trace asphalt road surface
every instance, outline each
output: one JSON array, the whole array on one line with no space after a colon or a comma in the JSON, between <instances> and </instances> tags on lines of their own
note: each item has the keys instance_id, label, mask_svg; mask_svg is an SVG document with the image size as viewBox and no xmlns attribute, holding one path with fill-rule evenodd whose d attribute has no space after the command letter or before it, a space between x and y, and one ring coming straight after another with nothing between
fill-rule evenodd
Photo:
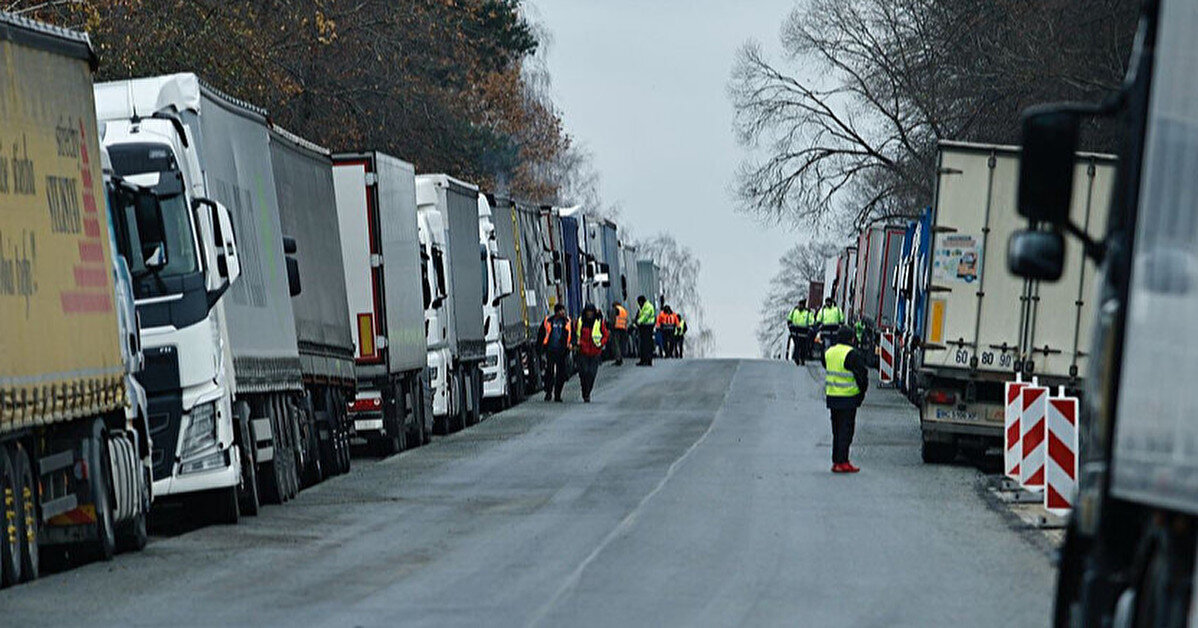
<instances>
[{"instance_id":1,"label":"asphalt road surface","mask_svg":"<svg viewBox=\"0 0 1198 628\"><path fill-rule=\"evenodd\" d=\"M581 404L575 379L563 405L533 400L429 446L355 469L237 526L212 526L153 540L146 551L56 574L0 593L0 615L6 625L480 626L727 626L1047 626L1053 585L1050 560L981 499L975 467L921 465L914 412L892 391L873 391L859 418L853 458L864 470L858 475L830 475L830 431L817 367L803 370L781 361L660 361L652 369L603 366L592 404Z\"/></svg>"}]
</instances>

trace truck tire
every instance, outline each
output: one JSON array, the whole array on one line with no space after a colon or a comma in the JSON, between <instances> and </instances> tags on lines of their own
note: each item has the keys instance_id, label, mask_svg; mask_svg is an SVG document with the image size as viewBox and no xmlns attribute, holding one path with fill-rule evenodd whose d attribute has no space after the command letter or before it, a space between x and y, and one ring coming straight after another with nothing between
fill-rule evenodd
<instances>
[{"instance_id":1,"label":"truck tire","mask_svg":"<svg viewBox=\"0 0 1198 628\"><path fill-rule=\"evenodd\" d=\"M469 425L469 421L471 413L466 392L468 384L466 372L458 371L454 379L454 384L457 402L455 406L456 412L456 430L465 430Z\"/></svg>"},{"instance_id":2,"label":"truck tire","mask_svg":"<svg viewBox=\"0 0 1198 628\"><path fill-rule=\"evenodd\" d=\"M241 512L248 516L256 516L260 514L261 501L257 473L257 466L253 459L252 447L242 447L240 452L242 471L239 496ZM248 424L243 427L248 433Z\"/></svg>"},{"instance_id":3,"label":"truck tire","mask_svg":"<svg viewBox=\"0 0 1198 628\"><path fill-rule=\"evenodd\" d=\"M423 385L419 376L406 380L406 393L407 403L413 419L413 429L407 443L410 448L422 446L428 442L428 438L425 420L423 397Z\"/></svg>"},{"instance_id":4,"label":"truck tire","mask_svg":"<svg viewBox=\"0 0 1198 628\"><path fill-rule=\"evenodd\" d=\"M18 485L8 447L0 445L0 496L3 500L0 506L4 509L0 512L3 516L0 522L0 587L12 586L21 580L21 549L18 534L20 529L19 512L17 506Z\"/></svg>"},{"instance_id":5,"label":"truck tire","mask_svg":"<svg viewBox=\"0 0 1198 628\"><path fill-rule=\"evenodd\" d=\"M94 539L84 544L83 553L90 559L96 561L108 561L112 559L116 549L116 539L114 517L112 507L111 464L109 459L107 441L102 432L98 431L90 444L92 453L91 458L88 462L91 472L91 493L95 512Z\"/></svg>"},{"instance_id":6,"label":"truck tire","mask_svg":"<svg viewBox=\"0 0 1198 628\"><path fill-rule=\"evenodd\" d=\"M285 468L286 452L281 440L282 433L277 408L271 398L264 403L270 428L273 453L271 460L260 463L256 471L257 476L261 503L274 504L283 504L287 499ZM258 434L253 432L253 427L251 422L251 437L257 448Z\"/></svg>"},{"instance_id":7,"label":"truck tire","mask_svg":"<svg viewBox=\"0 0 1198 628\"><path fill-rule=\"evenodd\" d=\"M929 441L926 434L922 434L921 447L921 458L924 463L929 464L946 464L954 461L957 455L957 446L955 442L946 443L942 442Z\"/></svg>"},{"instance_id":8,"label":"truck tire","mask_svg":"<svg viewBox=\"0 0 1198 628\"><path fill-rule=\"evenodd\" d=\"M480 423L482 419L482 407L483 387L481 366L476 364L470 368L470 374L466 381L470 387L468 396L470 413L469 418L470 425L476 425Z\"/></svg>"},{"instance_id":9,"label":"truck tire","mask_svg":"<svg viewBox=\"0 0 1198 628\"><path fill-rule=\"evenodd\" d=\"M14 450L14 470L17 483L17 490L20 528L19 533L21 569L21 581L32 581L40 576L40 545L38 535L40 518L38 514L36 501L37 485L34 480L32 463L25 449L18 444Z\"/></svg>"},{"instance_id":10,"label":"truck tire","mask_svg":"<svg viewBox=\"0 0 1198 628\"><path fill-rule=\"evenodd\" d=\"M148 544L148 515L151 504L150 495L150 485L151 479L148 471L143 474L139 512L132 520L121 525L117 532L117 548L119 552L141 551Z\"/></svg>"}]
</instances>

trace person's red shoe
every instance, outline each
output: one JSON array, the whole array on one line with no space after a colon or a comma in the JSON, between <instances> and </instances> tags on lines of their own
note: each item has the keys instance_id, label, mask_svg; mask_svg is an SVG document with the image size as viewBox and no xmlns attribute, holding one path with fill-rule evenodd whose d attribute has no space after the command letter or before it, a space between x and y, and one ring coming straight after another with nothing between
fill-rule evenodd
<instances>
[{"instance_id":1,"label":"person's red shoe","mask_svg":"<svg viewBox=\"0 0 1198 628\"><path fill-rule=\"evenodd\" d=\"M842 464L842 472L847 473L856 473L860 471L860 468L855 466L850 462Z\"/></svg>"},{"instance_id":2,"label":"person's red shoe","mask_svg":"<svg viewBox=\"0 0 1198 628\"><path fill-rule=\"evenodd\" d=\"M845 468L845 463L834 463L831 469L831 473L843 473L847 472Z\"/></svg>"}]
</instances>

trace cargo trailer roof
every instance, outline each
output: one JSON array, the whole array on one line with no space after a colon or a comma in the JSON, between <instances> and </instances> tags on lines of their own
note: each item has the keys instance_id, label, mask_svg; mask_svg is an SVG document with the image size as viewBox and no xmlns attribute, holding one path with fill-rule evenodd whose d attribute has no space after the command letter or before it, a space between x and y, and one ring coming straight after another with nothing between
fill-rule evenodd
<instances>
[{"instance_id":1,"label":"cargo trailer roof","mask_svg":"<svg viewBox=\"0 0 1198 628\"><path fill-rule=\"evenodd\" d=\"M22 17L11 13L0 11L0 41L7 41L80 59L87 61L93 71L98 68L98 58L86 33L60 27Z\"/></svg>"}]
</instances>

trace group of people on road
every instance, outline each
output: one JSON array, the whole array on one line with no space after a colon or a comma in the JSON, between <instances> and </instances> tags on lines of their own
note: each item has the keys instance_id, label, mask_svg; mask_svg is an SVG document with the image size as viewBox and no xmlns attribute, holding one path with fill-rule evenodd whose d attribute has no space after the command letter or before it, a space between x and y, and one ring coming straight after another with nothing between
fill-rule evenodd
<instances>
[{"instance_id":1,"label":"group of people on road","mask_svg":"<svg viewBox=\"0 0 1198 628\"><path fill-rule=\"evenodd\" d=\"M567 316L565 306L560 304L555 306L553 315L546 317L538 336L538 343L544 354L544 379L545 401L562 402L562 391L569 374L569 360L571 352L576 354L575 365L579 375L583 400L589 404L603 353L609 342L611 333L602 315L593 304L588 303L584 308L581 317L573 321Z\"/></svg>"},{"instance_id":2,"label":"group of people on road","mask_svg":"<svg viewBox=\"0 0 1198 628\"><path fill-rule=\"evenodd\" d=\"M604 353L609 350L615 359L614 364L620 366L629 350L631 325L635 324L639 351L638 365L650 366L659 346L664 357L682 357L686 326L685 319L666 305L659 314L652 302L642 295L637 300L639 308L634 319L620 301L613 303L611 317L614 325L610 329L603 314L593 303L586 304L579 318L571 320L564 305L557 303L552 314L545 318L539 331L537 343L544 355L544 379L545 401L562 402L562 391L568 378L571 354L575 355L574 363L579 376L583 401L589 403Z\"/></svg>"},{"instance_id":3,"label":"group of people on road","mask_svg":"<svg viewBox=\"0 0 1198 628\"><path fill-rule=\"evenodd\" d=\"M845 321L845 315L832 298L826 298L822 308L815 310L808 309L806 301L800 301L787 316L788 329L792 343L792 360L798 365L804 365L811 357L813 342L817 335L822 339L832 339ZM828 341L823 341L825 347Z\"/></svg>"},{"instance_id":4,"label":"group of people on road","mask_svg":"<svg viewBox=\"0 0 1198 628\"><path fill-rule=\"evenodd\" d=\"M817 334L824 348L821 358L825 371L825 401L829 411L833 437L831 472L836 473L855 473L861 470L849 460L849 452L855 432L856 415L869 385L868 366L865 356L855 345L859 342L859 333L845 324L844 314L829 297L818 311L813 312L801 301L787 316L787 325L794 345L792 359L797 365L804 365L811 357L812 341Z\"/></svg>"}]
</instances>

